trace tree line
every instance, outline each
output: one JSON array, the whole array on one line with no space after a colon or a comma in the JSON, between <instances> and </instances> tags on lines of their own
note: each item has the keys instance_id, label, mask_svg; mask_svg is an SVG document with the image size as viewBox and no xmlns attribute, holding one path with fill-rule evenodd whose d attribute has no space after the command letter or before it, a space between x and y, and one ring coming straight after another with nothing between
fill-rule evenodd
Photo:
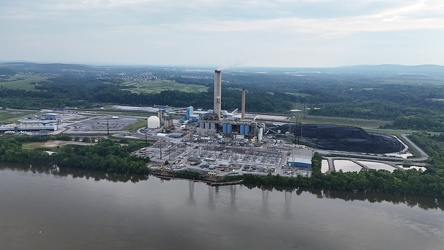
<instances>
[{"instance_id":1,"label":"tree line","mask_svg":"<svg viewBox=\"0 0 444 250\"><path fill-rule=\"evenodd\" d=\"M46 149L23 149L23 143L27 142L44 141L48 139L32 136L0 136L0 161L4 162L8 162L57 165L63 168L77 168L93 170L99 170L108 172L119 173L148 174L149 172L147 165L149 158L143 158L135 156L130 153L137 149L141 148L143 143L137 142L130 142L127 146L123 146L109 139L99 141L97 144L88 146L80 145L66 145L57 149L53 149L56 153L52 154L48 154Z\"/></svg>"},{"instance_id":2,"label":"tree line","mask_svg":"<svg viewBox=\"0 0 444 250\"><path fill-rule=\"evenodd\" d=\"M394 194L409 194L439 196L444 196L444 169L439 166L433 166L422 172L414 169L408 170L396 170L392 173L386 170L366 170L364 169L359 172L344 172L340 171L327 174L322 174L320 170L321 168L322 157L319 153L315 153L312 160L312 177L306 177L299 176L290 178L277 175L258 176L249 174L243 176L244 184L260 186L269 186L304 187L317 188L327 190L338 190L360 192L389 193Z\"/></svg>"},{"instance_id":3,"label":"tree line","mask_svg":"<svg viewBox=\"0 0 444 250\"><path fill-rule=\"evenodd\" d=\"M167 105L177 107L193 106L197 108L210 109L213 107L213 90L211 87L207 92L199 93L189 93L178 90L168 90L157 93L133 93L118 80L98 79L91 77L62 76L38 83L35 87L36 91L19 90L0 87L0 106L14 108L23 108L27 109L42 108L63 108L67 106L76 107L92 108L106 104L139 105L145 106L160 105ZM250 91L248 95L247 109L252 112L286 112L292 108L293 96L277 93L271 93L264 91ZM241 107L241 89L227 88L223 88L223 96L222 109L233 110Z\"/></svg>"}]
</instances>

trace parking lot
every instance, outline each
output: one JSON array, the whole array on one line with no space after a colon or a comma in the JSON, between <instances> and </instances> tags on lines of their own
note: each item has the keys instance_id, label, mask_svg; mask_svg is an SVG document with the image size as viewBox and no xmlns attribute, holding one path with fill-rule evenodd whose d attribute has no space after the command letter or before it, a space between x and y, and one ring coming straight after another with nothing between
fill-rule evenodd
<instances>
[{"instance_id":1,"label":"parking lot","mask_svg":"<svg viewBox=\"0 0 444 250\"><path fill-rule=\"evenodd\" d=\"M95 117L93 118L74 123L70 125L69 132L79 132L102 131L119 131L123 130L127 126L135 123L139 120L137 118L127 117L110 118L104 117Z\"/></svg>"}]
</instances>

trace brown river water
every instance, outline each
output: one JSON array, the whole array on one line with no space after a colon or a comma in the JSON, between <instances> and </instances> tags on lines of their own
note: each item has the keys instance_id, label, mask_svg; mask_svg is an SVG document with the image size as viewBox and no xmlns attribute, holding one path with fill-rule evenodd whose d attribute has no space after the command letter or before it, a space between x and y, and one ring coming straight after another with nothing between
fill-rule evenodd
<instances>
[{"instance_id":1,"label":"brown river water","mask_svg":"<svg viewBox=\"0 0 444 250\"><path fill-rule=\"evenodd\" d=\"M340 192L324 193L318 190L279 191L271 189L250 188L243 185L212 187L204 183L185 180L163 180L150 176L149 178L117 175L108 175L104 173L25 166L1 165L0 170L0 249L276 249L429 249L444 250L444 199L429 197L359 194Z\"/></svg>"}]
</instances>

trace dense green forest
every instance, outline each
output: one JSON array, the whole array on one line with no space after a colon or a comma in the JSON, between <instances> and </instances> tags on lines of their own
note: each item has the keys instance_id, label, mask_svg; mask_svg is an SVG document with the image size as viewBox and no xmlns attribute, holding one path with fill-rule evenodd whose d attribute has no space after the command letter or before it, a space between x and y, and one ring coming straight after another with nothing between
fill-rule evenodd
<instances>
[{"instance_id":1,"label":"dense green forest","mask_svg":"<svg viewBox=\"0 0 444 250\"><path fill-rule=\"evenodd\" d=\"M411 68L415 74L386 73L390 70L403 70L402 66L393 66L376 67L371 71L364 71L365 67L354 68L354 73L347 73L351 68L325 69L257 69L222 71L222 108L230 111L241 107L241 89L245 87L247 91L247 112L286 113L300 104L305 104L309 115L330 116L385 120L392 121L383 128L408 129L444 132L444 83L442 79L442 67L415 67ZM29 83L35 87L31 90L20 90L0 85L0 107L35 109L40 108L61 108L68 107L91 108L111 104L136 105L140 106L165 105L176 107L192 106L196 108L211 109L213 105L213 69L189 70L185 68L147 67L95 67L82 65L46 64L0 64L1 76L0 83L13 74L23 72L44 76L46 80ZM149 78L171 80L184 84L196 84L208 87L208 91L200 93L188 93L175 89L167 90L160 93L134 93L130 91L134 86L124 85L125 81L143 81Z\"/></svg>"},{"instance_id":2,"label":"dense green forest","mask_svg":"<svg viewBox=\"0 0 444 250\"><path fill-rule=\"evenodd\" d=\"M149 158L141 158L131 155L132 152L141 147L145 143L137 142L131 142L126 146L122 146L111 140L103 140L94 145L89 146L77 145L66 145L60 148L56 149L56 153L51 155L45 152L45 149L23 149L23 143L27 142L44 141L49 139L32 136L27 136L21 135L19 136L0 136L0 161L5 162L26 163L52 165L57 165L64 168L80 168L92 170L99 170L116 173L148 174L147 162L149 162ZM68 139L65 135L53 139Z\"/></svg>"},{"instance_id":3,"label":"dense green forest","mask_svg":"<svg viewBox=\"0 0 444 250\"><path fill-rule=\"evenodd\" d=\"M167 105L177 107L191 106L208 109L212 107L213 103L213 94L212 90L204 93L188 93L177 90L167 90L157 94L139 93L133 93L126 90L127 86L122 86L119 81L111 82L108 80L101 80L88 78L59 77L40 83L34 87L37 91L16 90L5 88L0 85L0 106L14 108L23 108L27 109L38 108L53 108L78 107L91 108L106 104L116 104L150 106L157 104L158 105ZM247 105L247 109L254 112L287 112L291 109L296 98L290 95L275 93L270 93L263 91L257 91L255 92L249 92L249 101ZM240 107L241 90L237 89L229 88L223 88L223 108L229 110L233 110Z\"/></svg>"}]
</instances>

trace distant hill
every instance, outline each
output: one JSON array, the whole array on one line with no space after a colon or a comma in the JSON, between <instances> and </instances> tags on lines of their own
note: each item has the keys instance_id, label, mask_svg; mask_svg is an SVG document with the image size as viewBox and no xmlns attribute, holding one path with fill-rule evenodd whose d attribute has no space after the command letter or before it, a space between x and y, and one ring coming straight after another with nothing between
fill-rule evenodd
<instances>
[{"instance_id":1,"label":"distant hill","mask_svg":"<svg viewBox=\"0 0 444 250\"><path fill-rule=\"evenodd\" d=\"M260 73L265 74L284 74L300 76L305 75L335 74L341 74L345 75L349 74L358 75L372 75L387 76L412 75L444 76L444 66L434 65L422 65L410 66L391 64L383 64L381 65L366 65L346 66L326 68L306 68L294 67L296 68L288 67L275 68L257 67L237 67L229 70L231 71L236 72Z\"/></svg>"},{"instance_id":2,"label":"distant hill","mask_svg":"<svg viewBox=\"0 0 444 250\"><path fill-rule=\"evenodd\" d=\"M48 72L48 71L52 72L57 71L57 72L64 71L66 71L91 70L92 66L77 64L73 64L51 63L42 63L22 62L11 62L7 63L2 63L1 62L0 67L5 68L6 68L17 71L32 71L36 72L43 71Z\"/></svg>"},{"instance_id":3,"label":"distant hill","mask_svg":"<svg viewBox=\"0 0 444 250\"><path fill-rule=\"evenodd\" d=\"M444 75L444 66L434 65L424 65L408 66L392 64L384 64L382 65L368 65L348 66L333 68L331 69L338 72L347 73L359 73L363 74L367 73L378 74L427 74L440 75Z\"/></svg>"},{"instance_id":4,"label":"distant hill","mask_svg":"<svg viewBox=\"0 0 444 250\"><path fill-rule=\"evenodd\" d=\"M349 74L374 75L415 75L444 76L444 66L434 65L423 65L409 66L393 64L384 64L380 65L365 65L347 66L327 68L300 68L284 67L280 68L262 67L237 67L230 69L225 69L229 72L257 73L264 74L291 74L295 75L304 74ZM146 69L148 66L121 66L116 65L110 66L108 65L98 66L79 64L49 63L15 62L0 62L0 69L18 72L22 71L45 72L82 71L94 71L106 69L121 69L129 70ZM190 67L170 66L172 67L162 66L161 68L165 70L185 70ZM157 68L154 66L149 66L151 69ZM208 66L204 69L208 70Z\"/></svg>"}]
</instances>

